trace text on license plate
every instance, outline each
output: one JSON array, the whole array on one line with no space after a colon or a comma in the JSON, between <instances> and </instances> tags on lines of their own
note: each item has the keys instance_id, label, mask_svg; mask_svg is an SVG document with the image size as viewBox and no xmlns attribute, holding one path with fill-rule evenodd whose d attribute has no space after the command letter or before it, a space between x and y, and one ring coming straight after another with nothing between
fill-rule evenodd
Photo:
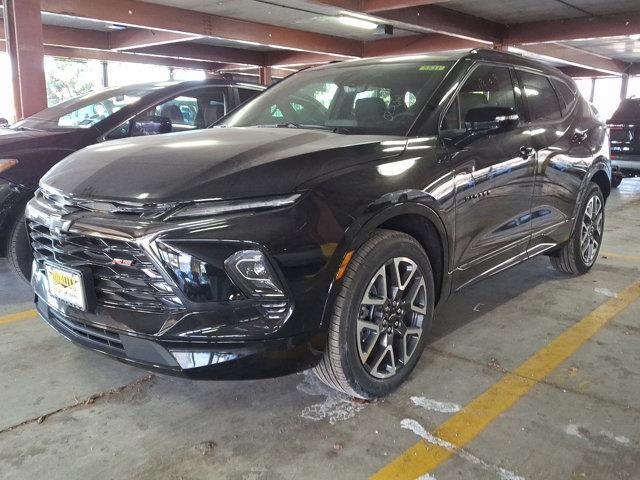
<instances>
[{"instance_id":1,"label":"text on license plate","mask_svg":"<svg viewBox=\"0 0 640 480\"><path fill-rule=\"evenodd\" d=\"M86 302L84 288L80 272L60 268L53 265L45 264L48 282L49 294L57 299L82 310L86 310Z\"/></svg>"}]
</instances>

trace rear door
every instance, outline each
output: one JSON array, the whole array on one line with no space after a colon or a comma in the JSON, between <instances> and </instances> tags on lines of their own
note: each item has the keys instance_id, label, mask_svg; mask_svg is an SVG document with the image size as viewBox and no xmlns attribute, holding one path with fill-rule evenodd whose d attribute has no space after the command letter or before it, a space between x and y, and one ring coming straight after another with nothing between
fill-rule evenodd
<instances>
[{"instance_id":1,"label":"rear door","mask_svg":"<svg viewBox=\"0 0 640 480\"><path fill-rule=\"evenodd\" d=\"M578 103L576 92L566 92L570 85L554 88L552 81L565 83L560 80L536 72L518 69L518 73L531 120L530 131L531 142L537 153L536 173L532 209L532 228L534 232L530 254L539 253L564 241L569 237L578 195L585 175L592 158L589 139L589 129L594 126L581 121L586 118L579 110L586 105Z\"/></svg>"},{"instance_id":2,"label":"rear door","mask_svg":"<svg viewBox=\"0 0 640 480\"><path fill-rule=\"evenodd\" d=\"M454 288L460 288L474 281L508 267L523 258L530 235L530 210L534 176L533 172L534 158L530 149L527 121L522 120L522 101L519 90L514 88L515 73L508 65L479 64L463 82L442 120L440 135L449 152L450 160L455 171L456 199L454 263L455 261ZM503 110L518 116L510 128L486 128L469 120L483 113L479 109L487 111Z\"/></svg>"}]
</instances>

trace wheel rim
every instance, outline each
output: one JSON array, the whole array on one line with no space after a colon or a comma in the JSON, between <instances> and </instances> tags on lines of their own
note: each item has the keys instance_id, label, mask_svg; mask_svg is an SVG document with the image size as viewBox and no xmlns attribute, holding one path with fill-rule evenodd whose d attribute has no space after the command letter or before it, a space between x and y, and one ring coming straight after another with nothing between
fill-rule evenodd
<instances>
[{"instance_id":1,"label":"wheel rim","mask_svg":"<svg viewBox=\"0 0 640 480\"><path fill-rule=\"evenodd\" d=\"M603 213L602 202L598 196L592 196L589 200L585 209L582 221L580 241L580 248L582 259L587 266L591 266L595 261L601 243L603 230Z\"/></svg>"},{"instance_id":2,"label":"wheel rim","mask_svg":"<svg viewBox=\"0 0 640 480\"><path fill-rule=\"evenodd\" d=\"M423 273L414 261L405 257L395 257L386 262L374 275L368 284L361 302L357 324L357 338L359 358L366 371L374 377L382 379L392 377L409 362L416 352L422 333L427 310L427 293Z\"/></svg>"}]
</instances>

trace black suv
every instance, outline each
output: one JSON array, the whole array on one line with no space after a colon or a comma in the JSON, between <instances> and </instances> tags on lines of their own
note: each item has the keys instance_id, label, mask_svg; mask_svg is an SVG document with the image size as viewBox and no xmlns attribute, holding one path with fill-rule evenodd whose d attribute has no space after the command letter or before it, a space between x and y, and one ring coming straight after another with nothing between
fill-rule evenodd
<instances>
[{"instance_id":1,"label":"black suv","mask_svg":"<svg viewBox=\"0 0 640 480\"><path fill-rule=\"evenodd\" d=\"M613 172L612 187L618 187L624 177L640 177L640 98L630 98L622 101L618 108L612 116L607 122L610 130L611 146L611 159Z\"/></svg>"},{"instance_id":2,"label":"black suv","mask_svg":"<svg viewBox=\"0 0 640 480\"><path fill-rule=\"evenodd\" d=\"M201 81L167 82L141 84L110 89L72 99L38 113L8 128L0 128L0 256L7 256L10 264L20 275L29 280L32 257L24 226L23 212L27 201L32 198L41 176L55 164L70 154L89 145L120 138L199 129L209 126L238 105L260 93L264 87L214 79Z\"/></svg>"},{"instance_id":3,"label":"black suv","mask_svg":"<svg viewBox=\"0 0 640 480\"><path fill-rule=\"evenodd\" d=\"M245 378L271 376L313 367L323 382L350 395L367 398L385 395L407 377L420 357L436 307L453 292L543 252L562 273L583 274L593 266L602 242L605 202L610 190L609 147L605 128L578 93L575 83L556 69L516 56L488 50L476 50L458 57L418 56L356 60L305 70L278 83L207 130L163 137L130 139L90 147L65 159L45 176L35 198L26 207L35 259L32 278L38 311L48 324L72 341L145 368L203 378Z\"/></svg>"}]
</instances>

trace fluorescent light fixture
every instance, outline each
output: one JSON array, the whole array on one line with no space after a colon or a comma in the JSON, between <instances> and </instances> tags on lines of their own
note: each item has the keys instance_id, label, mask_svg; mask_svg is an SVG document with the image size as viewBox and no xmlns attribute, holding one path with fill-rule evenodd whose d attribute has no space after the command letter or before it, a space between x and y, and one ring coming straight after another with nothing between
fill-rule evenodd
<instances>
[{"instance_id":1,"label":"fluorescent light fixture","mask_svg":"<svg viewBox=\"0 0 640 480\"><path fill-rule=\"evenodd\" d=\"M629 38L633 40L640 40L640 34L631 34L633 35L629 35Z\"/></svg>"},{"instance_id":2,"label":"fluorescent light fixture","mask_svg":"<svg viewBox=\"0 0 640 480\"><path fill-rule=\"evenodd\" d=\"M118 24L111 24L107 26L108 29L113 30L123 30L127 28L127 26Z\"/></svg>"},{"instance_id":3,"label":"fluorescent light fixture","mask_svg":"<svg viewBox=\"0 0 640 480\"><path fill-rule=\"evenodd\" d=\"M338 21L342 24L357 28L369 30L373 30L377 28L378 24L370 21L345 15L338 16Z\"/></svg>"}]
</instances>

